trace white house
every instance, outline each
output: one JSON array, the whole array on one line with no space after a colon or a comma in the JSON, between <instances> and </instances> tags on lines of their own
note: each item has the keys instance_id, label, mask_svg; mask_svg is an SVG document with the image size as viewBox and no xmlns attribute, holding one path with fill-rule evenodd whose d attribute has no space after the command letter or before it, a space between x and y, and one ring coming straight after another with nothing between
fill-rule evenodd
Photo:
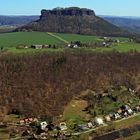
<instances>
[{"instance_id":1,"label":"white house","mask_svg":"<svg viewBox=\"0 0 140 140\"><path fill-rule=\"evenodd\" d=\"M42 131L43 130L45 130L47 126L48 125L46 121L40 123Z\"/></svg>"},{"instance_id":2,"label":"white house","mask_svg":"<svg viewBox=\"0 0 140 140\"><path fill-rule=\"evenodd\" d=\"M98 125L103 125L104 123L102 118L95 118L95 123Z\"/></svg>"},{"instance_id":3,"label":"white house","mask_svg":"<svg viewBox=\"0 0 140 140\"><path fill-rule=\"evenodd\" d=\"M42 45L32 45L31 48L38 49L42 49Z\"/></svg>"},{"instance_id":4,"label":"white house","mask_svg":"<svg viewBox=\"0 0 140 140\"><path fill-rule=\"evenodd\" d=\"M61 122L59 126L62 131L67 130L67 127L65 122Z\"/></svg>"},{"instance_id":5,"label":"white house","mask_svg":"<svg viewBox=\"0 0 140 140\"><path fill-rule=\"evenodd\" d=\"M133 113L132 109L128 109L127 111L129 115L132 115Z\"/></svg>"}]
</instances>

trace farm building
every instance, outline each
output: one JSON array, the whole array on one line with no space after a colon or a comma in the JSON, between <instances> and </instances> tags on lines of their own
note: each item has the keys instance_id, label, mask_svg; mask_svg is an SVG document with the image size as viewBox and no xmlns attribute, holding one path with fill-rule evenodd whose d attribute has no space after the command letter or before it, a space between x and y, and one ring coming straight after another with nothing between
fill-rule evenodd
<instances>
[{"instance_id":1,"label":"farm building","mask_svg":"<svg viewBox=\"0 0 140 140\"><path fill-rule=\"evenodd\" d=\"M102 118L95 118L95 121L96 125L103 125L104 123Z\"/></svg>"},{"instance_id":2,"label":"farm building","mask_svg":"<svg viewBox=\"0 0 140 140\"><path fill-rule=\"evenodd\" d=\"M68 46L66 47L71 48L78 48L80 47L76 44L68 44Z\"/></svg>"},{"instance_id":3,"label":"farm building","mask_svg":"<svg viewBox=\"0 0 140 140\"><path fill-rule=\"evenodd\" d=\"M31 48L38 49L49 48L49 45L45 44L46 45L32 45Z\"/></svg>"},{"instance_id":4,"label":"farm building","mask_svg":"<svg viewBox=\"0 0 140 140\"><path fill-rule=\"evenodd\" d=\"M67 130L67 127L65 122L62 122L62 124L61 122L59 126L62 131L65 130Z\"/></svg>"},{"instance_id":5,"label":"farm building","mask_svg":"<svg viewBox=\"0 0 140 140\"><path fill-rule=\"evenodd\" d=\"M104 117L104 119L106 122L110 122L111 121L111 117L108 115Z\"/></svg>"},{"instance_id":6,"label":"farm building","mask_svg":"<svg viewBox=\"0 0 140 140\"><path fill-rule=\"evenodd\" d=\"M46 121L40 123L42 131L43 130L45 130L47 126L48 125Z\"/></svg>"},{"instance_id":7,"label":"farm building","mask_svg":"<svg viewBox=\"0 0 140 140\"><path fill-rule=\"evenodd\" d=\"M42 49L42 46L44 45L32 45L31 48L38 49Z\"/></svg>"},{"instance_id":8,"label":"farm building","mask_svg":"<svg viewBox=\"0 0 140 140\"><path fill-rule=\"evenodd\" d=\"M81 124L76 126L78 131L84 131L89 129L89 128L87 124Z\"/></svg>"},{"instance_id":9,"label":"farm building","mask_svg":"<svg viewBox=\"0 0 140 140\"><path fill-rule=\"evenodd\" d=\"M27 49L28 47L29 46L22 44L20 44L16 46L16 49Z\"/></svg>"},{"instance_id":10,"label":"farm building","mask_svg":"<svg viewBox=\"0 0 140 140\"><path fill-rule=\"evenodd\" d=\"M45 44L46 45L42 45L42 48L49 48L49 45Z\"/></svg>"}]
</instances>

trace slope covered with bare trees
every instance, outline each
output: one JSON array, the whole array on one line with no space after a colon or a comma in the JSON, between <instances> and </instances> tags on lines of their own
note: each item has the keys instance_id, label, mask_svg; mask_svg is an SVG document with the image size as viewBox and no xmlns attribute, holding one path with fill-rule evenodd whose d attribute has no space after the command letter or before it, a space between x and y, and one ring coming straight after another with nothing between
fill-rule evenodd
<instances>
[{"instance_id":1,"label":"slope covered with bare trees","mask_svg":"<svg viewBox=\"0 0 140 140\"><path fill-rule=\"evenodd\" d=\"M122 54L117 52L104 54L102 53L98 53L78 52L74 53L70 52L64 52L62 53L50 53L31 56L27 55L16 56L11 54L0 56L0 111L6 113L10 113L14 109L20 113L25 115L36 116L41 116L45 115L50 116L56 116L61 114L66 104L74 97L80 94L80 92L89 89L93 90L98 92L100 89L103 93L108 87L112 86L116 87L123 85L127 87L131 87L135 88L137 86L140 73L140 53L134 53Z\"/></svg>"}]
</instances>

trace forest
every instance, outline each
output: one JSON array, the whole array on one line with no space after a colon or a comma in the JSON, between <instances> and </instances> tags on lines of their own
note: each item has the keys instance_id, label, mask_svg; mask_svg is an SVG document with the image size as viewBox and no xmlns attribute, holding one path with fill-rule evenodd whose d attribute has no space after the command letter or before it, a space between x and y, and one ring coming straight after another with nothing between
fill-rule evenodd
<instances>
[{"instance_id":1,"label":"forest","mask_svg":"<svg viewBox=\"0 0 140 140\"><path fill-rule=\"evenodd\" d=\"M0 54L0 114L9 114L16 110L16 113L21 114L28 116L37 116L35 117L44 116L57 116L63 113L64 107L70 102L72 98L79 96L82 91L89 89L94 91L98 94L99 93L104 93L109 87L119 88L120 86L124 86L128 88L136 89L139 84L140 80L140 55L138 52L120 53L116 52L106 53L93 53L80 51L72 52L64 51L66 52L48 53L31 55L25 54L27 55L5 54Z\"/></svg>"}]
</instances>

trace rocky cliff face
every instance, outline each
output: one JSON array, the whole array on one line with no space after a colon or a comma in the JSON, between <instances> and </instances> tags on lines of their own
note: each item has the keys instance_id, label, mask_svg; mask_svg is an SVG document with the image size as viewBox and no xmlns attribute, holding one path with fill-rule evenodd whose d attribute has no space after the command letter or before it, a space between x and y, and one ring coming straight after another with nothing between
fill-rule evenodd
<instances>
[{"instance_id":1,"label":"rocky cliff face","mask_svg":"<svg viewBox=\"0 0 140 140\"><path fill-rule=\"evenodd\" d=\"M56 8L52 10L42 10L41 13L40 19L27 25L17 29L16 31L29 30L39 31L48 32L70 33L80 34L97 35L119 35L124 34L121 29L96 16L94 11L89 9L83 8L73 7L69 7L71 8Z\"/></svg>"},{"instance_id":2,"label":"rocky cliff face","mask_svg":"<svg viewBox=\"0 0 140 140\"><path fill-rule=\"evenodd\" d=\"M95 16L95 12L92 10L84 8L81 8L81 9L77 7L73 7L69 8L64 8L66 9L61 8L57 9L59 8L56 8L52 10L42 10L41 13L41 19L44 18L48 17L49 16L55 15L56 16L87 16L85 15L90 16Z\"/></svg>"}]
</instances>

